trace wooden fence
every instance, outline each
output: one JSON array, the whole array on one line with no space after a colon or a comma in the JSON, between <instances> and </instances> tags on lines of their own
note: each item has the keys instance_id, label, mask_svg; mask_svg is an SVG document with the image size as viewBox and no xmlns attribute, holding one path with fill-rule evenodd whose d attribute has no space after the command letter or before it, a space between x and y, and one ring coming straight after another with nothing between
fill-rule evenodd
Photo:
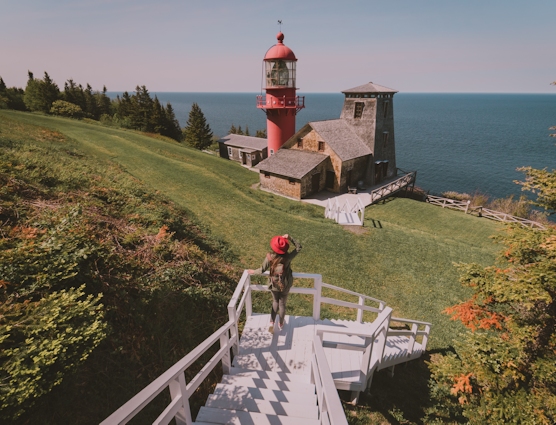
<instances>
[{"instance_id":1,"label":"wooden fence","mask_svg":"<svg viewBox=\"0 0 556 425\"><path fill-rule=\"evenodd\" d=\"M488 218L497 221L508 223L516 223L525 227L529 227L535 229L546 230L546 227L540 223L519 217L513 216L509 214L488 209L481 206L472 206L469 200L467 201L462 201L429 195L427 195L426 202L446 208L464 211L465 213L474 214L480 217Z\"/></svg>"}]
</instances>

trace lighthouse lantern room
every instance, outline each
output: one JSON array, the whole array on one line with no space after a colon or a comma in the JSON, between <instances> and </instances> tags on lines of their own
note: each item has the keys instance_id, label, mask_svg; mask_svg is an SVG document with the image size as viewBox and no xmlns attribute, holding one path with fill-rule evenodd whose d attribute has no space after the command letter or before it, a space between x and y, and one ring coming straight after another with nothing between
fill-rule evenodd
<instances>
[{"instance_id":1,"label":"lighthouse lantern room","mask_svg":"<svg viewBox=\"0 0 556 425\"><path fill-rule=\"evenodd\" d=\"M265 112L267 116L267 137L269 154L273 155L295 132L295 119L297 112L304 108L304 97L296 96L296 65L297 59L292 50L283 44L284 35L280 32L277 36L278 43L268 50L263 61L263 82L266 95L257 95L257 107Z\"/></svg>"}]
</instances>

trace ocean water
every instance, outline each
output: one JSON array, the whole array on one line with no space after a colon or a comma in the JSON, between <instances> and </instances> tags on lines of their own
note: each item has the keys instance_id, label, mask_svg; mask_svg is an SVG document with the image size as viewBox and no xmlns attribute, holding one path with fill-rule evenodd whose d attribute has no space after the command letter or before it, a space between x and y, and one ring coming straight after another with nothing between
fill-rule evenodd
<instances>
[{"instance_id":1,"label":"ocean water","mask_svg":"<svg viewBox=\"0 0 556 425\"><path fill-rule=\"evenodd\" d=\"M556 125L556 94L445 94L399 93L394 96L394 111L397 166L407 171L417 170L417 185L435 194L450 190L469 193L480 192L494 197L519 196L522 190L512 181L523 180L523 174L515 170L521 166L556 169L556 139L549 137L549 127ZM232 124L244 129L247 125L252 136L256 130L266 128L266 115L256 108L256 93L153 93L163 102L171 102L181 126L185 126L191 106L194 102L200 106L214 134L220 137L225 136ZM343 103L343 95L339 93L298 93L305 98L305 108L297 116L296 124L298 129L310 121L339 118Z\"/></svg>"}]
</instances>

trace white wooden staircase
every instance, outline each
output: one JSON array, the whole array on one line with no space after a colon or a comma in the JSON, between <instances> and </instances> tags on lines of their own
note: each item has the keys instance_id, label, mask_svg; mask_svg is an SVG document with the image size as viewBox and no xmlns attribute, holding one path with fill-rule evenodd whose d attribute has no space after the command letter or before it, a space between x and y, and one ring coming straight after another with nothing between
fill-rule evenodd
<instances>
[{"instance_id":1,"label":"white wooden staircase","mask_svg":"<svg viewBox=\"0 0 556 425\"><path fill-rule=\"evenodd\" d=\"M311 295L313 299L313 317L286 315L284 330L268 333L269 314L253 314L251 299L252 291L269 291L265 286L251 284L249 274L245 271L228 306L230 320L202 343L105 420L100 425L125 424L130 420L164 390L169 390L170 402L152 424L168 424L174 420L177 425L210 424L288 425L298 424L348 425L337 389L351 391L351 401L356 404L360 393L370 388L374 372L417 358L425 351L430 330L430 323L392 317L392 309L382 301L322 282L322 276L315 274L294 273L294 278L313 279L313 288L293 287L290 292ZM189 399L218 363L222 365L223 376L199 411L194 423L189 405ZM320 304L329 304L353 309L357 312L355 320L320 319ZM217 351L190 382L186 382L185 371L209 350ZM339 299L323 296L322 289L343 294ZM246 319L241 321L243 328L240 338L240 318L244 312ZM346 301L346 297L357 297L357 302ZM364 316L373 316L369 322L363 321ZM392 329L394 322L401 326Z\"/></svg>"},{"instance_id":2,"label":"white wooden staircase","mask_svg":"<svg viewBox=\"0 0 556 425\"><path fill-rule=\"evenodd\" d=\"M205 407L201 407L195 423L242 424L250 423L259 424L300 424L315 425L320 424L315 385L311 383L308 375L289 374L232 368L229 375L225 375L213 394L209 395Z\"/></svg>"}]
</instances>

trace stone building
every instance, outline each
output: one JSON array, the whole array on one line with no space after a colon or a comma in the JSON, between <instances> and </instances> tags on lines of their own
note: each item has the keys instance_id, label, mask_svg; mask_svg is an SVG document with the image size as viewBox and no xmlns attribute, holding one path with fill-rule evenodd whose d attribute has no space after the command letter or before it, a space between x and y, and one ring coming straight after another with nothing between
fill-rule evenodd
<instances>
[{"instance_id":1,"label":"stone building","mask_svg":"<svg viewBox=\"0 0 556 425\"><path fill-rule=\"evenodd\" d=\"M247 166L252 167L256 165L268 156L267 139L235 134L229 134L218 141L219 143L219 151L220 157L233 160Z\"/></svg>"},{"instance_id":2,"label":"stone building","mask_svg":"<svg viewBox=\"0 0 556 425\"><path fill-rule=\"evenodd\" d=\"M343 108L339 119L310 122L298 131L273 155L262 161L258 165L261 187L284 195L300 199L323 190L339 193L347 192L350 188L363 185L368 186L379 184L382 180L396 175L394 127L393 112L393 96L397 91L371 83L342 91L345 96Z\"/></svg>"}]
</instances>

